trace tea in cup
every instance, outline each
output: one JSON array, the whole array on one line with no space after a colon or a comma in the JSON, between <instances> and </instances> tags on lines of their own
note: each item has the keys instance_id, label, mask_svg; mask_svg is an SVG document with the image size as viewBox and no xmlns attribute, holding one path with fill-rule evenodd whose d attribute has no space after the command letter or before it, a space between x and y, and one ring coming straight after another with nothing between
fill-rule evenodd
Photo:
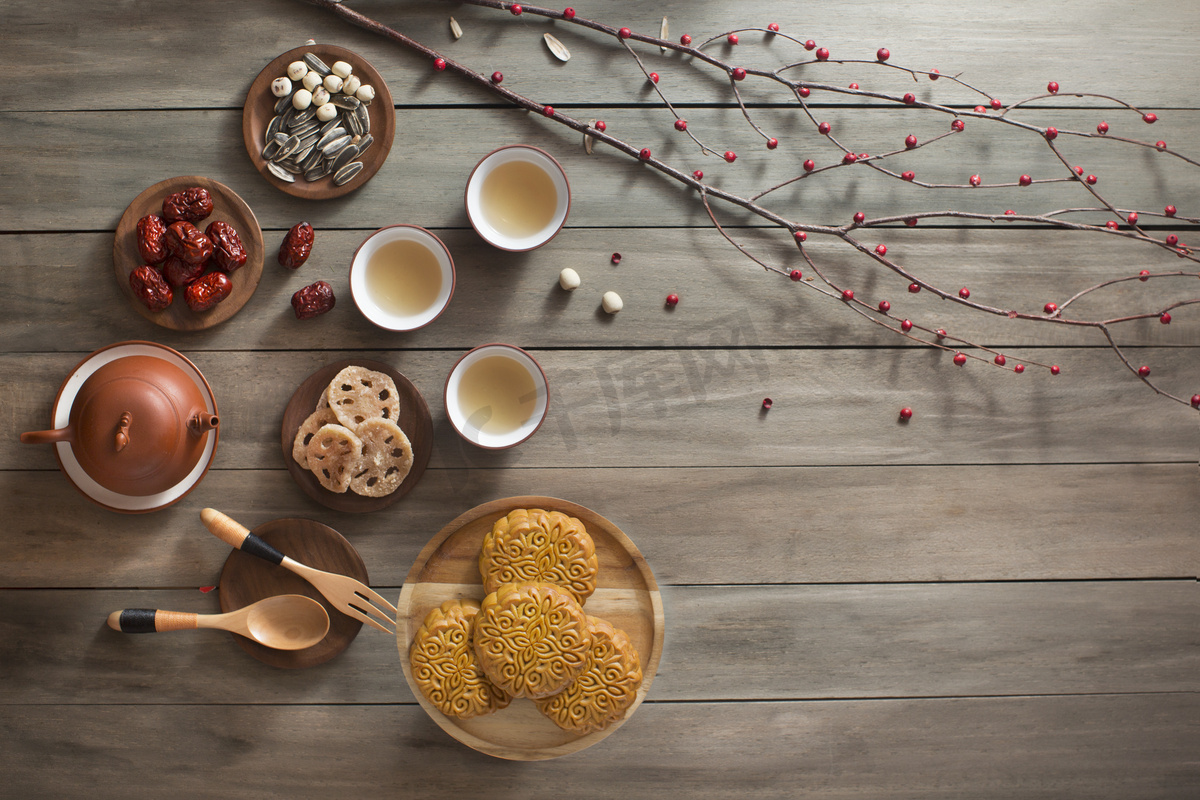
<instances>
[{"instance_id":1,"label":"tea in cup","mask_svg":"<svg viewBox=\"0 0 1200 800\"><path fill-rule=\"evenodd\" d=\"M472 225L482 238L497 248L517 252L531 250L541 246L554 237L564 224L571 206L569 185L561 165L545 151L528 145L512 145L495 150L480 161L469 177L466 192L466 210Z\"/></svg>"},{"instance_id":2,"label":"tea in cup","mask_svg":"<svg viewBox=\"0 0 1200 800\"><path fill-rule=\"evenodd\" d=\"M467 441L486 449L505 449L526 441L540 426L548 410L548 383L540 365L524 350L508 344L489 344L475 348L463 356L452 369L446 384L444 398L447 414L456 431Z\"/></svg>"},{"instance_id":3,"label":"tea in cup","mask_svg":"<svg viewBox=\"0 0 1200 800\"><path fill-rule=\"evenodd\" d=\"M351 291L356 305L367 319L380 327L395 331L414 330L430 323L442 313L452 296L455 283L454 265L448 250L437 236L418 226L398 224L380 229L367 238L354 254L350 271Z\"/></svg>"}]
</instances>

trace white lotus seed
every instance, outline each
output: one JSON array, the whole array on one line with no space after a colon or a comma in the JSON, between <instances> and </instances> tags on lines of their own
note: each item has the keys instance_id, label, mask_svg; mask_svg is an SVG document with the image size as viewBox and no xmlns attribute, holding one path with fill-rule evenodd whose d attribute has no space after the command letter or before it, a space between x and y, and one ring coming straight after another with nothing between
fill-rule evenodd
<instances>
[{"instance_id":1,"label":"white lotus seed","mask_svg":"<svg viewBox=\"0 0 1200 800\"><path fill-rule=\"evenodd\" d=\"M318 73L314 71L310 71L303 77L302 82L304 88L311 92L322 83L322 76Z\"/></svg>"},{"instance_id":2,"label":"white lotus seed","mask_svg":"<svg viewBox=\"0 0 1200 800\"><path fill-rule=\"evenodd\" d=\"M344 61L336 61L331 67L331 72L343 80L350 76L352 69L351 65Z\"/></svg>"},{"instance_id":3,"label":"white lotus seed","mask_svg":"<svg viewBox=\"0 0 1200 800\"><path fill-rule=\"evenodd\" d=\"M312 104L312 93L305 89L298 89L292 97L292 103L295 109L302 110L306 109Z\"/></svg>"},{"instance_id":4,"label":"white lotus seed","mask_svg":"<svg viewBox=\"0 0 1200 800\"><path fill-rule=\"evenodd\" d=\"M357 99L364 103L369 103L375 98L375 90L370 84L362 84L359 88L355 95Z\"/></svg>"},{"instance_id":5,"label":"white lotus seed","mask_svg":"<svg viewBox=\"0 0 1200 800\"><path fill-rule=\"evenodd\" d=\"M292 92L292 82L286 77L280 77L273 80L271 86L271 90L274 96L279 97L283 97Z\"/></svg>"},{"instance_id":6,"label":"white lotus seed","mask_svg":"<svg viewBox=\"0 0 1200 800\"><path fill-rule=\"evenodd\" d=\"M581 283L580 277L574 269L568 267L563 269L560 273L559 279L559 283L562 289L570 291L579 287Z\"/></svg>"},{"instance_id":7,"label":"white lotus seed","mask_svg":"<svg viewBox=\"0 0 1200 800\"><path fill-rule=\"evenodd\" d=\"M616 292L608 291L602 296L602 306L605 312L613 315L623 309L623 302L621 298Z\"/></svg>"},{"instance_id":8,"label":"white lotus seed","mask_svg":"<svg viewBox=\"0 0 1200 800\"><path fill-rule=\"evenodd\" d=\"M335 93L341 90L343 83L342 78L334 74L330 74L324 78L324 88L331 93Z\"/></svg>"},{"instance_id":9,"label":"white lotus seed","mask_svg":"<svg viewBox=\"0 0 1200 800\"><path fill-rule=\"evenodd\" d=\"M341 91L347 95L353 95L357 92L361 85L361 81L357 75L350 75L343 83Z\"/></svg>"},{"instance_id":10,"label":"white lotus seed","mask_svg":"<svg viewBox=\"0 0 1200 800\"><path fill-rule=\"evenodd\" d=\"M330 94L322 85L312 91L312 104L319 107L329 103L330 99Z\"/></svg>"},{"instance_id":11,"label":"white lotus seed","mask_svg":"<svg viewBox=\"0 0 1200 800\"><path fill-rule=\"evenodd\" d=\"M287 67L287 76L293 81L298 81L302 80L309 70L307 65L302 61L294 61Z\"/></svg>"},{"instance_id":12,"label":"white lotus seed","mask_svg":"<svg viewBox=\"0 0 1200 800\"><path fill-rule=\"evenodd\" d=\"M326 122L335 118L338 114L338 108L331 103L326 102L326 103L320 105L316 112L316 118L322 122Z\"/></svg>"}]
</instances>

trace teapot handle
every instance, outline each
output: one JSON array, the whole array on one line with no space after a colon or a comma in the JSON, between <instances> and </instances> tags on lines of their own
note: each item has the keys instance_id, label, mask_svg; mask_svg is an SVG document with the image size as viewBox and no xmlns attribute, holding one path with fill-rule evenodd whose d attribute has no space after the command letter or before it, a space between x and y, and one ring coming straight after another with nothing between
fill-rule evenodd
<instances>
[{"instance_id":1,"label":"teapot handle","mask_svg":"<svg viewBox=\"0 0 1200 800\"><path fill-rule=\"evenodd\" d=\"M73 429L69 426L60 429L26 432L21 434L20 439L21 443L36 444L47 444L72 440Z\"/></svg>"}]
</instances>

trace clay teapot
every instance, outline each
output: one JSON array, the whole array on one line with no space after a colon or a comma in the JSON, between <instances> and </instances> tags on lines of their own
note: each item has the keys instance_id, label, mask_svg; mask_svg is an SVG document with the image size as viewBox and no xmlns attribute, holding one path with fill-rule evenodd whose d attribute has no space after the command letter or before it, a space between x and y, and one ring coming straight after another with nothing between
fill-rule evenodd
<instances>
[{"instance_id":1,"label":"clay teapot","mask_svg":"<svg viewBox=\"0 0 1200 800\"><path fill-rule=\"evenodd\" d=\"M124 496L141 497L159 494L179 484L194 470L205 452L206 436L218 436L218 417L210 411L198 381L173 362L152 355L136 354L116 358L97 368L81 385L70 404L69 423L65 428L23 433L20 441L34 444L67 442L83 471L102 487ZM150 343L140 343L168 350L190 366L186 358L172 350ZM70 382L69 377L56 402L56 410ZM104 350L98 352L80 365L78 372ZM198 370L194 376L208 388Z\"/></svg>"}]
</instances>

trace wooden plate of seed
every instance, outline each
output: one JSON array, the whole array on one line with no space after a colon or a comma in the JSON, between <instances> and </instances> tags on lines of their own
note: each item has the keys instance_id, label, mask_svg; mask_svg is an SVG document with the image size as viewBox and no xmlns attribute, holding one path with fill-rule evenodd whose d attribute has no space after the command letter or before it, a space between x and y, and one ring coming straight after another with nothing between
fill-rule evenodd
<instances>
[{"instance_id":1,"label":"wooden plate of seed","mask_svg":"<svg viewBox=\"0 0 1200 800\"><path fill-rule=\"evenodd\" d=\"M396 127L392 96L378 71L360 55L336 45L314 44L290 50L273 59L253 81L244 103L242 128L245 147L254 166L267 181L291 196L316 200L340 197L359 188L378 172L390 152Z\"/></svg>"}]
</instances>

